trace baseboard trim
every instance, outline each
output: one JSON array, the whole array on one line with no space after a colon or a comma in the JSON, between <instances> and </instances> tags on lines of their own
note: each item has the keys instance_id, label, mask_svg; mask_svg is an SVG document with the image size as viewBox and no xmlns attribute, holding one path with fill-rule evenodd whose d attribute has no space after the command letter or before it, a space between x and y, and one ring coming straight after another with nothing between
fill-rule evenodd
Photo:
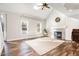
<instances>
[{"instance_id":1,"label":"baseboard trim","mask_svg":"<svg viewBox=\"0 0 79 59\"><path fill-rule=\"evenodd\" d=\"M19 40L17 41L22 40L29 40L39 38L45 37L43 36L38 36L40 37L36 37L28 38L19 39L13 40L5 40L5 42L10 41L16 41Z\"/></svg>"}]
</instances>

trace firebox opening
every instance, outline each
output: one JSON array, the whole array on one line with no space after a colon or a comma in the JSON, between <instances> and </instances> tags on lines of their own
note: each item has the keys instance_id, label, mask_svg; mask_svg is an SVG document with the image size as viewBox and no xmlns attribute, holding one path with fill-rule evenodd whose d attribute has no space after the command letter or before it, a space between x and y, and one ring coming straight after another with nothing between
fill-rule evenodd
<instances>
[{"instance_id":1,"label":"firebox opening","mask_svg":"<svg viewBox=\"0 0 79 59\"><path fill-rule=\"evenodd\" d=\"M62 32L58 31L55 31L54 34L55 39L62 39Z\"/></svg>"}]
</instances>

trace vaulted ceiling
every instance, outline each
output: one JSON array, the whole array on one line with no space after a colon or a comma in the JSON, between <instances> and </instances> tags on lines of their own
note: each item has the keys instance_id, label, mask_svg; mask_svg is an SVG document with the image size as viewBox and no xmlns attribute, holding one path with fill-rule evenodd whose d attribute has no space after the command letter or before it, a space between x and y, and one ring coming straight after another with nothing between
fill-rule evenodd
<instances>
[{"instance_id":1,"label":"vaulted ceiling","mask_svg":"<svg viewBox=\"0 0 79 59\"><path fill-rule=\"evenodd\" d=\"M58 10L68 16L71 17L78 19L79 19L79 3L54 3L56 4L51 4L53 8L54 8Z\"/></svg>"},{"instance_id":2,"label":"vaulted ceiling","mask_svg":"<svg viewBox=\"0 0 79 59\"><path fill-rule=\"evenodd\" d=\"M29 17L33 17L44 20L45 19L48 17L53 10L54 9L56 9L70 17L75 17L73 18L79 19L79 4L77 3L48 3L52 8L48 10L44 11L40 10L36 10L32 7L36 4L34 3L0 3L0 10L2 11L6 11L20 14L24 15L28 15Z\"/></svg>"}]
</instances>

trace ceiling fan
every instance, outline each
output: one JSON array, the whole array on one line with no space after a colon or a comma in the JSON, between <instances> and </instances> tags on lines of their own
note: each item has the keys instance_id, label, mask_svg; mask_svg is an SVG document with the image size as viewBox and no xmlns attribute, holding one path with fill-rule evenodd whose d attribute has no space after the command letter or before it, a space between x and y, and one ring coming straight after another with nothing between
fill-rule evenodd
<instances>
[{"instance_id":1,"label":"ceiling fan","mask_svg":"<svg viewBox=\"0 0 79 59\"><path fill-rule=\"evenodd\" d=\"M33 7L36 9L42 9L40 10L50 9L49 4L45 3L39 3L41 4L37 4Z\"/></svg>"},{"instance_id":2,"label":"ceiling fan","mask_svg":"<svg viewBox=\"0 0 79 59\"><path fill-rule=\"evenodd\" d=\"M42 10L45 8L50 8L47 3L43 3L42 6Z\"/></svg>"}]
</instances>

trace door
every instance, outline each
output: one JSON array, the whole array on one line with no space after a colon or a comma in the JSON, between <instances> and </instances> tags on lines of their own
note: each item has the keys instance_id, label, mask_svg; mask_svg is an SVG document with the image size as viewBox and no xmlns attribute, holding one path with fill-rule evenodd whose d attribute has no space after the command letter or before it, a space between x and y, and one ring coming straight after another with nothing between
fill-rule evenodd
<instances>
[{"instance_id":1,"label":"door","mask_svg":"<svg viewBox=\"0 0 79 59\"><path fill-rule=\"evenodd\" d=\"M1 54L4 44L4 40L6 40L6 15L4 14L0 14L0 54Z\"/></svg>"},{"instance_id":2,"label":"door","mask_svg":"<svg viewBox=\"0 0 79 59\"><path fill-rule=\"evenodd\" d=\"M1 21L1 17L0 20L0 56L3 48L3 39L4 41L3 37L2 26Z\"/></svg>"}]
</instances>

